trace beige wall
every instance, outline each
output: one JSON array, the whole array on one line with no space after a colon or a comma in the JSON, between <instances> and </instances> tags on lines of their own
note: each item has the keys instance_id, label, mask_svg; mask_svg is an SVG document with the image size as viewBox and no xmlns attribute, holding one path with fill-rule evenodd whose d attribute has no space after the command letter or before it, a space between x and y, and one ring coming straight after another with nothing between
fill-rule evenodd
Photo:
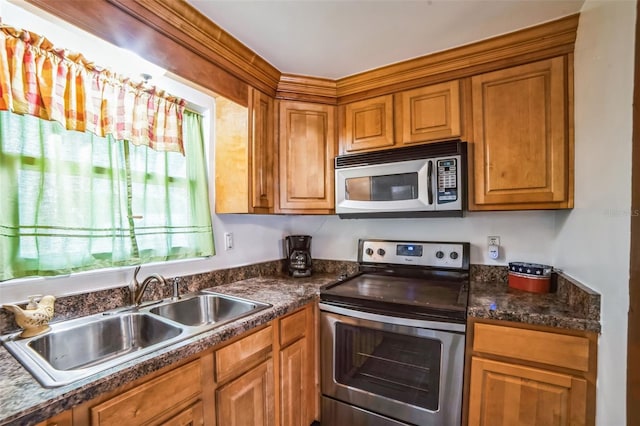
<instances>
[{"instance_id":1,"label":"beige wall","mask_svg":"<svg viewBox=\"0 0 640 426\"><path fill-rule=\"evenodd\" d=\"M634 52L634 32L636 16L635 1L598 1L586 0L581 13L575 52L575 74L576 180L575 207L571 212L557 212L557 234L554 246L554 264L602 294L602 332L599 345L597 404L597 424L603 426L625 425L626 373L626 348L630 236L632 103Z\"/></svg>"}]
</instances>

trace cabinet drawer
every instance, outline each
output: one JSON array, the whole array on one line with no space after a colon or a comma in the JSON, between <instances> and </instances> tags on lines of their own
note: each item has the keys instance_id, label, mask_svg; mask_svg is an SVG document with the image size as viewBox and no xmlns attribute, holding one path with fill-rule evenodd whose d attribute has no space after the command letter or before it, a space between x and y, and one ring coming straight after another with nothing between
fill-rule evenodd
<instances>
[{"instance_id":1,"label":"cabinet drawer","mask_svg":"<svg viewBox=\"0 0 640 426\"><path fill-rule=\"evenodd\" d=\"M280 321L280 345L284 347L305 335L307 318L307 308L289 315Z\"/></svg>"},{"instance_id":2,"label":"cabinet drawer","mask_svg":"<svg viewBox=\"0 0 640 426\"><path fill-rule=\"evenodd\" d=\"M107 401L91 408L91 425L110 425L143 424L164 412L173 408L182 402L198 396L201 392L202 375L200 361L198 360L176 369Z\"/></svg>"},{"instance_id":3,"label":"cabinet drawer","mask_svg":"<svg viewBox=\"0 0 640 426\"><path fill-rule=\"evenodd\" d=\"M72 416L72 412L73 411L69 410L54 416L47 420L36 424L36 426L72 426L73 422Z\"/></svg>"},{"instance_id":4,"label":"cabinet drawer","mask_svg":"<svg viewBox=\"0 0 640 426\"><path fill-rule=\"evenodd\" d=\"M576 336L486 324L476 323L474 327L473 351L514 358L587 372L589 368L589 340L585 337Z\"/></svg>"},{"instance_id":5,"label":"cabinet drawer","mask_svg":"<svg viewBox=\"0 0 640 426\"><path fill-rule=\"evenodd\" d=\"M167 420L162 422L160 426L185 426L189 425L193 426L202 425L204 424L204 412L203 405L202 401L199 401L194 404L182 410L178 413Z\"/></svg>"},{"instance_id":6,"label":"cabinet drawer","mask_svg":"<svg viewBox=\"0 0 640 426\"><path fill-rule=\"evenodd\" d=\"M265 328L239 340L217 351L215 357L215 363L216 381L221 382L235 375L240 372L245 371L264 359L271 350L273 337L271 325Z\"/></svg>"}]
</instances>

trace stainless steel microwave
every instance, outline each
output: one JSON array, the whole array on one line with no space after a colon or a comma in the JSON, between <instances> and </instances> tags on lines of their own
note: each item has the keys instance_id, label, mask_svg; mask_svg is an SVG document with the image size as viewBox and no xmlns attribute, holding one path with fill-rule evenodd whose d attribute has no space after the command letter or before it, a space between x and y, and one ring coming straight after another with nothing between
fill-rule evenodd
<instances>
[{"instance_id":1,"label":"stainless steel microwave","mask_svg":"<svg viewBox=\"0 0 640 426\"><path fill-rule=\"evenodd\" d=\"M335 160L335 179L336 213L342 218L359 218L372 217L383 218L444 216L451 217L461 217L466 208L467 154L467 143L459 140L454 140L407 147L337 156Z\"/></svg>"}]
</instances>

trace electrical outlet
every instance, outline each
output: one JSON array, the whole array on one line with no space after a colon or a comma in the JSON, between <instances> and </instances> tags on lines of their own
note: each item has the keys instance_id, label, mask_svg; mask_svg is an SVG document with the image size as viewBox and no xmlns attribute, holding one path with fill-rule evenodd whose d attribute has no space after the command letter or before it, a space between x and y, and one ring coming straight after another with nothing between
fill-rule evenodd
<instances>
[{"instance_id":1,"label":"electrical outlet","mask_svg":"<svg viewBox=\"0 0 640 426\"><path fill-rule=\"evenodd\" d=\"M491 246L500 246L500 237L498 236L488 236L488 245Z\"/></svg>"},{"instance_id":2,"label":"electrical outlet","mask_svg":"<svg viewBox=\"0 0 640 426\"><path fill-rule=\"evenodd\" d=\"M234 248L234 246L233 233L227 232L228 233L224 233L225 249L226 250L230 250Z\"/></svg>"}]
</instances>

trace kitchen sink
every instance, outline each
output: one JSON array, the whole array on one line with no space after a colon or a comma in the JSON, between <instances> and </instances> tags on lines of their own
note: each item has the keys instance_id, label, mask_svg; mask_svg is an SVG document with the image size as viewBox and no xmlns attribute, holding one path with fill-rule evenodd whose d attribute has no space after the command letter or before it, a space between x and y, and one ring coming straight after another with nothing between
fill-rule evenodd
<instances>
[{"instance_id":1,"label":"kitchen sink","mask_svg":"<svg viewBox=\"0 0 640 426\"><path fill-rule=\"evenodd\" d=\"M267 304L215 293L204 292L188 295L179 300L162 300L140 308L132 307L50 324L51 330L43 334L27 338L20 338L18 333L1 336L2 343L44 387L56 387L68 384L181 341L271 306Z\"/></svg>"},{"instance_id":2,"label":"kitchen sink","mask_svg":"<svg viewBox=\"0 0 640 426\"><path fill-rule=\"evenodd\" d=\"M182 329L146 314L134 313L128 313L102 319L44 335L35 338L28 343L29 347L39 355L55 369L65 371L91 367L142 349L152 346L180 335Z\"/></svg>"},{"instance_id":3,"label":"kitchen sink","mask_svg":"<svg viewBox=\"0 0 640 426\"><path fill-rule=\"evenodd\" d=\"M149 312L188 326L198 326L210 324L221 324L227 322L268 307L269 305L218 294L203 294L175 302L152 308Z\"/></svg>"}]
</instances>

